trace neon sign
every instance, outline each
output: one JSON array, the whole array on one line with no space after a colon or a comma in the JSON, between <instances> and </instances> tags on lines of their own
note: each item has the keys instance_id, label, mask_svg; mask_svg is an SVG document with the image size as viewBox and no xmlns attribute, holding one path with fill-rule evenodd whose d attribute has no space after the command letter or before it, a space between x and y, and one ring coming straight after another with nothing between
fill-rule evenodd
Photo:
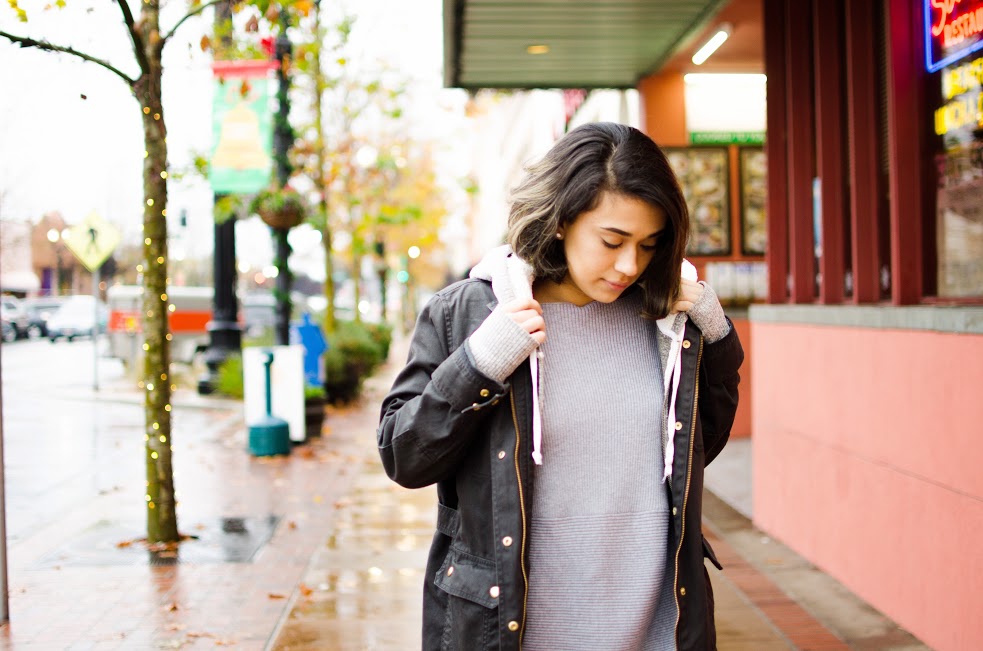
<instances>
[{"instance_id":1,"label":"neon sign","mask_svg":"<svg viewBox=\"0 0 983 651\"><path fill-rule=\"evenodd\" d=\"M983 76L983 56L960 66L949 68L942 72L942 83L943 99L947 102L934 112L935 133L941 136L957 130L983 128Z\"/></svg>"},{"instance_id":2,"label":"neon sign","mask_svg":"<svg viewBox=\"0 0 983 651\"><path fill-rule=\"evenodd\" d=\"M926 51L926 67L929 72L934 72L978 50L983 49L983 0L923 0L925 23L924 28Z\"/></svg>"}]
</instances>

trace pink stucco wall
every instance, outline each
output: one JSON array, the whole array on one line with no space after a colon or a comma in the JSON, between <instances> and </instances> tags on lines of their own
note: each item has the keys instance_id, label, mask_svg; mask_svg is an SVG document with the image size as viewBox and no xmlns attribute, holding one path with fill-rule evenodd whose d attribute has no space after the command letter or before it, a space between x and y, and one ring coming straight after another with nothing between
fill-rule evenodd
<instances>
[{"instance_id":1,"label":"pink stucco wall","mask_svg":"<svg viewBox=\"0 0 983 651\"><path fill-rule=\"evenodd\" d=\"M780 539L938 651L983 649L983 581L983 357L983 335L752 322L754 389L752 393L753 467L753 509L755 525Z\"/></svg>"}]
</instances>

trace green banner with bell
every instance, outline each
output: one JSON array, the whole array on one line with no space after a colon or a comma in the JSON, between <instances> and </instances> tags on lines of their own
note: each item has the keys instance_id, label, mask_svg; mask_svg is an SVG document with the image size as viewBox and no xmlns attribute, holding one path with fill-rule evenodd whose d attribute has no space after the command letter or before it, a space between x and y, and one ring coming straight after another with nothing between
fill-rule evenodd
<instances>
[{"instance_id":1,"label":"green banner with bell","mask_svg":"<svg viewBox=\"0 0 983 651\"><path fill-rule=\"evenodd\" d=\"M269 184L272 168L272 116L269 97L269 62L216 62L213 66L215 77L213 100L213 142L209 168L209 178L213 191L218 194L249 194L257 192Z\"/></svg>"}]
</instances>

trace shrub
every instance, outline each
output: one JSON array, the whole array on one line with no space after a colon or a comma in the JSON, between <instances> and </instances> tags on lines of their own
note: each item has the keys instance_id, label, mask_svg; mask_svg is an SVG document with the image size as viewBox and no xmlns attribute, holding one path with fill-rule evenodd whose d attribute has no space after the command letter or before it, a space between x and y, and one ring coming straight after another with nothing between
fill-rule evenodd
<instances>
[{"instance_id":1,"label":"shrub","mask_svg":"<svg viewBox=\"0 0 983 651\"><path fill-rule=\"evenodd\" d=\"M333 404L343 404L351 402L359 396L364 378L370 375L384 360L382 347L373 337L366 325L347 321L338 321L335 333L328 337L329 347L324 356L326 381L324 386L328 400Z\"/></svg>"},{"instance_id":2,"label":"shrub","mask_svg":"<svg viewBox=\"0 0 983 651\"><path fill-rule=\"evenodd\" d=\"M364 324L369 335L379 348L381 357L381 362L385 362L388 359L390 347L392 342L392 334L393 330L392 326L386 323L377 323L373 324Z\"/></svg>"},{"instance_id":3,"label":"shrub","mask_svg":"<svg viewBox=\"0 0 983 651\"><path fill-rule=\"evenodd\" d=\"M243 369L241 355L231 355L219 366L215 389L219 393L234 398L243 399L244 395Z\"/></svg>"}]
</instances>

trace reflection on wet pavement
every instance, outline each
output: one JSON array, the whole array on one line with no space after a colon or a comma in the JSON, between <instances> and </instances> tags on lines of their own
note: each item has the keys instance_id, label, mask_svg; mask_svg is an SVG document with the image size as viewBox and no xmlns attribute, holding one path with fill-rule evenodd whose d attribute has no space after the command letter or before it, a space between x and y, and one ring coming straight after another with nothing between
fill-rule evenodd
<instances>
[{"instance_id":1,"label":"reflection on wet pavement","mask_svg":"<svg viewBox=\"0 0 983 651\"><path fill-rule=\"evenodd\" d=\"M271 649L281 651L404 651L420 647L422 583L427 553L434 529L436 495L432 489L409 491L394 484L384 475L373 446L366 450L365 462L350 495L338 502L334 531L313 558L290 614Z\"/></svg>"}]
</instances>

